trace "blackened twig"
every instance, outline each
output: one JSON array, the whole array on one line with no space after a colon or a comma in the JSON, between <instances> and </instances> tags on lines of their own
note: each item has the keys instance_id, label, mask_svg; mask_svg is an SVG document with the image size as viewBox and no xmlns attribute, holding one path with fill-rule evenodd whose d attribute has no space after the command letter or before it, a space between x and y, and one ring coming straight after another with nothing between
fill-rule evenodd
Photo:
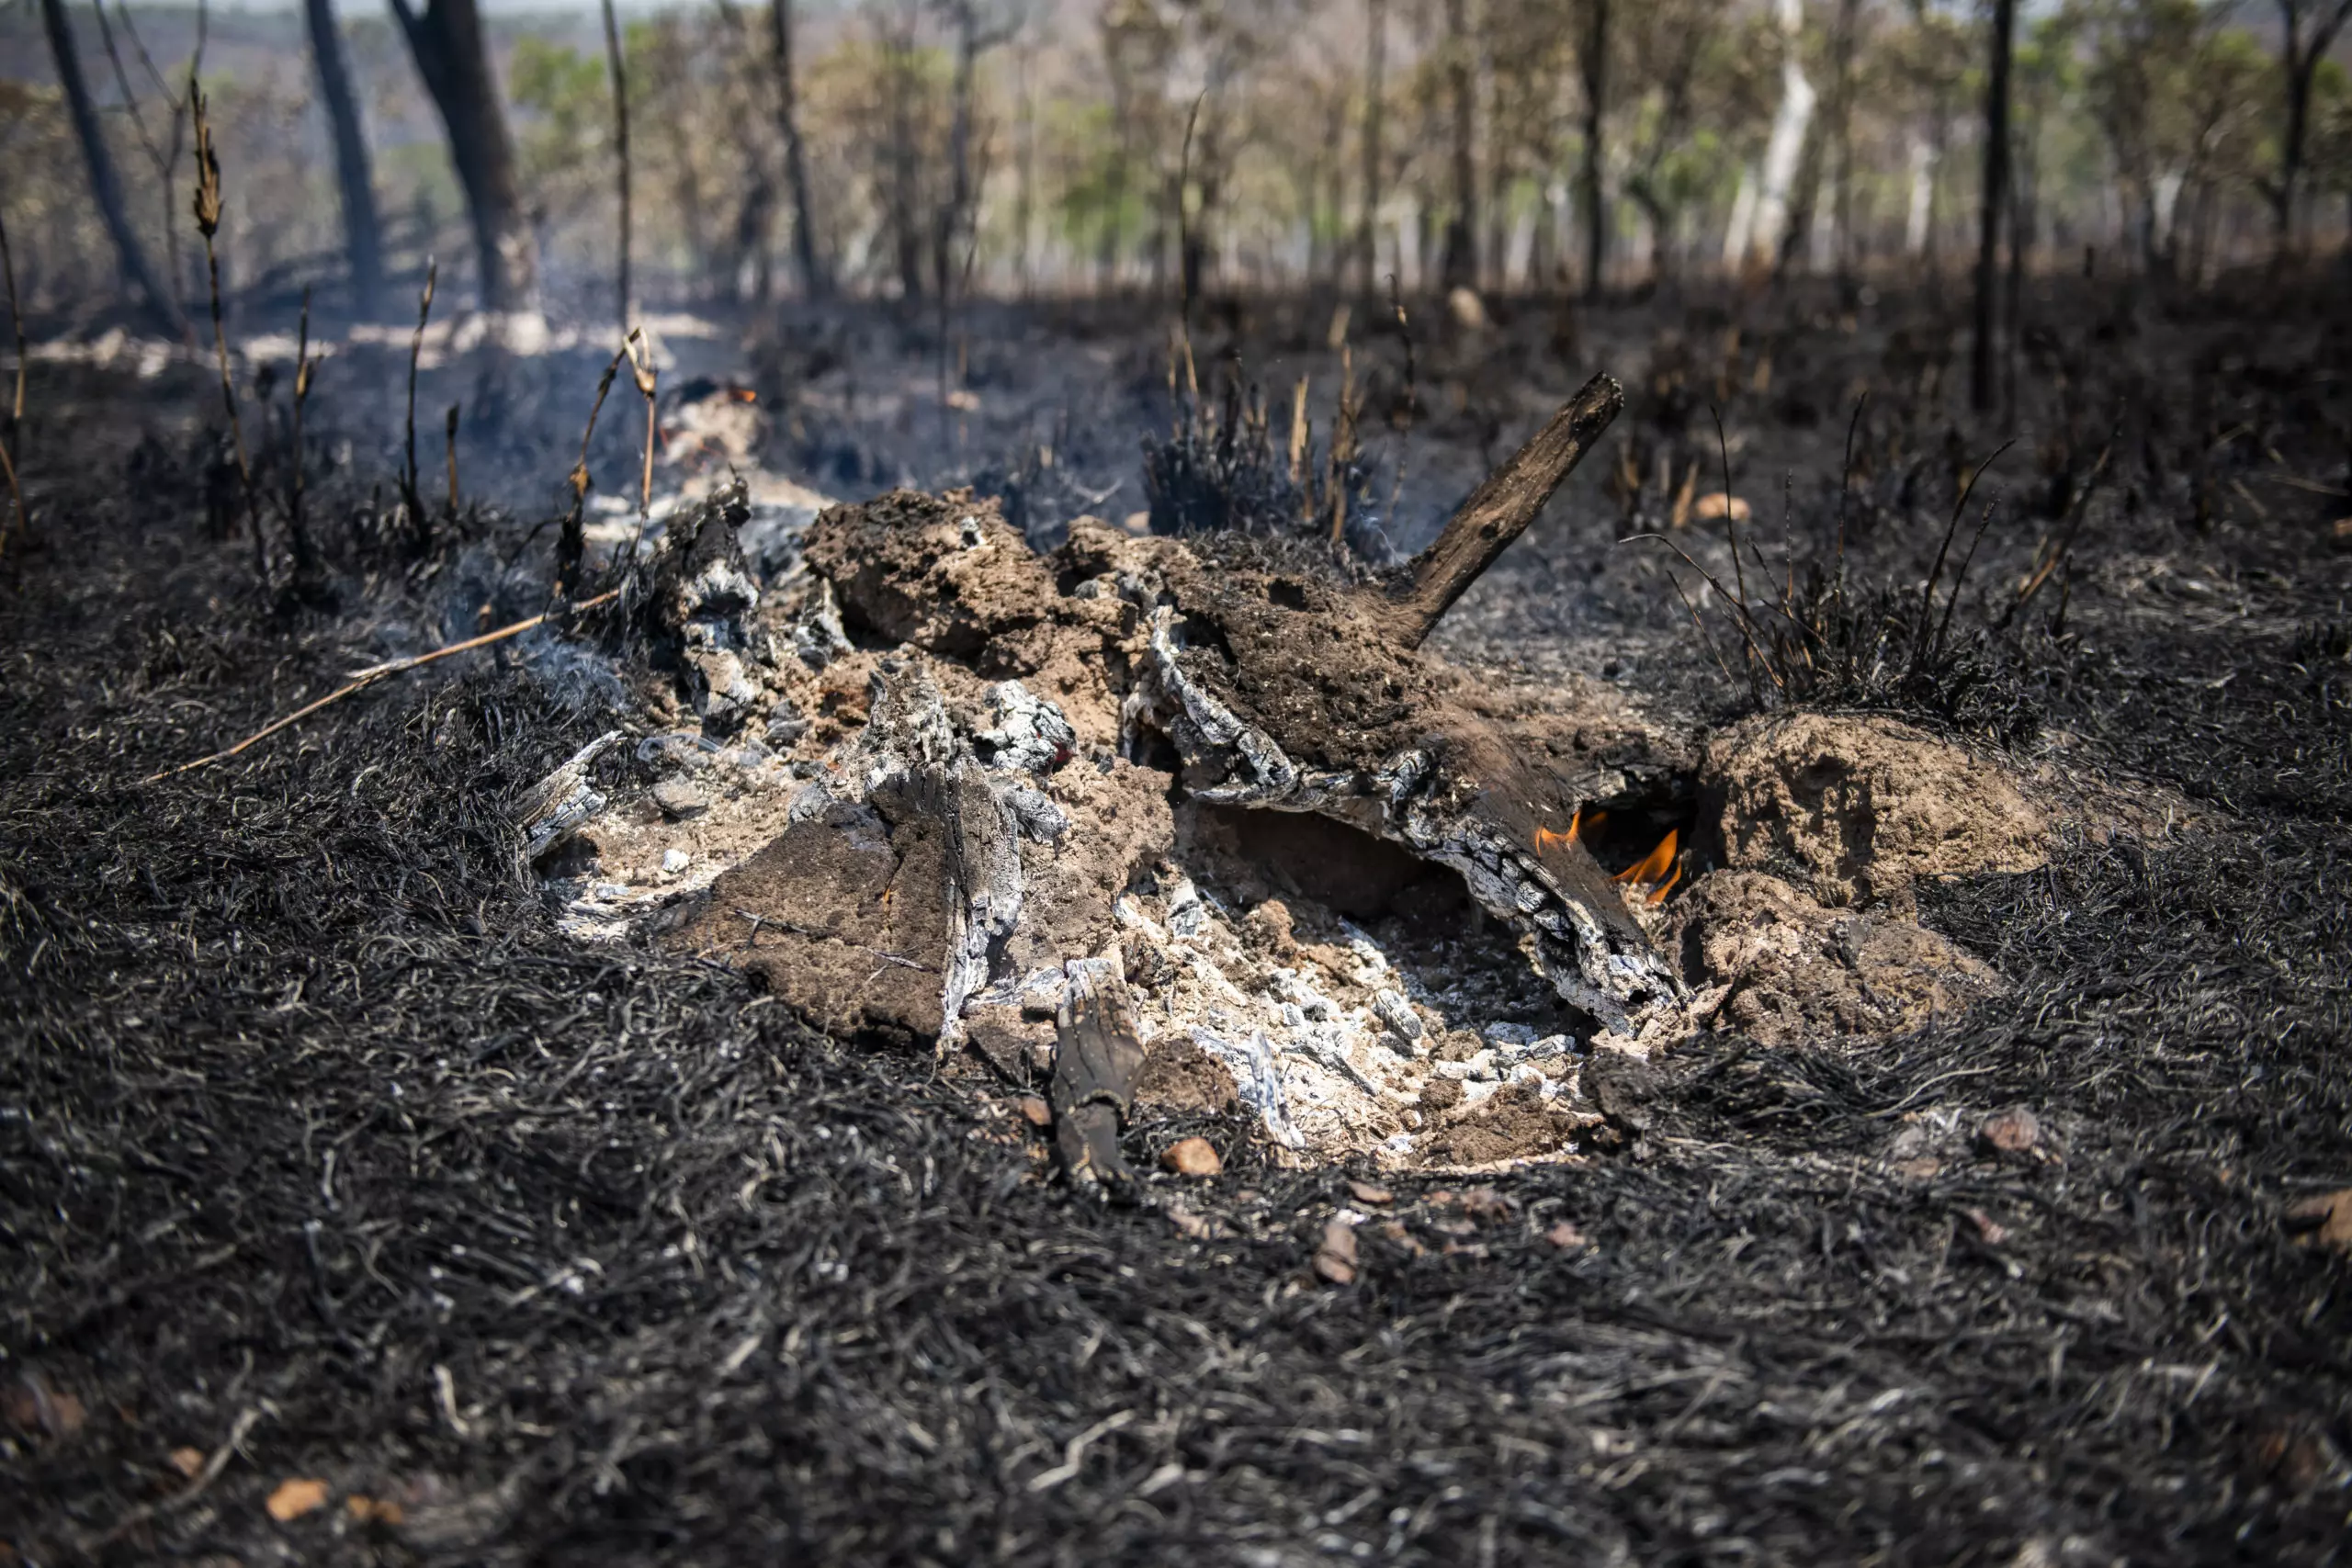
<instances>
[{"instance_id":1,"label":"blackened twig","mask_svg":"<svg viewBox=\"0 0 2352 1568\"><path fill-rule=\"evenodd\" d=\"M431 525L421 502L415 434L415 411L417 378L422 344L437 281L437 262L428 255L426 277L421 293L417 323L413 334L408 375L405 422L405 460L401 482L402 501L408 511L411 526L415 533L419 555L430 545Z\"/></svg>"},{"instance_id":2,"label":"blackened twig","mask_svg":"<svg viewBox=\"0 0 2352 1568\"><path fill-rule=\"evenodd\" d=\"M321 698L277 719L222 750L148 776L141 782L152 784L231 758L263 739L381 680L451 656L499 642L543 624L547 617L544 613L498 629L422 654L380 663L356 671L347 682ZM577 608L587 609L617 597L616 590L582 603Z\"/></svg>"},{"instance_id":3,"label":"blackened twig","mask_svg":"<svg viewBox=\"0 0 2352 1568\"><path fill-rule=\"evenodd\" d=\"M215 239L222 212L220 171L211 139L207 100L201 90L191 82L190 108L194 128L197 184L191 209L204 243L208 269L209 302L220 380L256 557L256 570L266 582L267 573L266 542L227 353Z\"/></svg>"}]
</instances>

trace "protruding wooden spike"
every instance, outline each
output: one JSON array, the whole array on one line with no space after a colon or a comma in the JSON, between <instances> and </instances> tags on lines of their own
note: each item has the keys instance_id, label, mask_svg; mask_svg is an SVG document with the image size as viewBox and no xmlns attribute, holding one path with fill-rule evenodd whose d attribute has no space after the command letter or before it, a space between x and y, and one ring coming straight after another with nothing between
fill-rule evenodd
<instances>
[{"instance_id":1,"label":"protruding wooden spike","mask_svg":"<svg viewBox=\"0 0 2352 1568\"><path fill-rule=\"evenodd\" d=\"M1389 599L1386 615L1398 646L1418 648L1445 612L1529 525L1622 410L1624 395L1619 383L1606 373L1595 375L1553 419L1477 489L1451 519L1438 538L1412 562L1408 582Z\"/></svg>"}]
</instances>

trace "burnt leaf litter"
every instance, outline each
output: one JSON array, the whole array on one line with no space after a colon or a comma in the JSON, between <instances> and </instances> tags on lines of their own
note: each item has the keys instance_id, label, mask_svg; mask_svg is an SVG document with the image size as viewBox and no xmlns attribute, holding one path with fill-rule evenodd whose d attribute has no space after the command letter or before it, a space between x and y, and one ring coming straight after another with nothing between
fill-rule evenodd
<instances>
[{"instance_id":1,"label":"burnt leaf litter","mask_svg":"<svg viewBox=\"0 0 2352 1568\"><path fill-rule=\"evenodd\" d=\"M151 445L126 497L97 458L48 506L46 544L0 597L0 1562L1463 1562L2102 1563L2335 1561L2352 1512L2352 1260L2290 1235L2289 1211L2352 1182L2352 684L2344 554L2301 491L2244 505L2270 453L2344 489L2341 321L2264 366L2199 360L2210 424L2258 432L2215 445L2129 355L2065 381L2064 419L2118 451L2069 542L2064 599L1996 624L2053 520L1996 521L1952 626L1973 659L1965 705L1832 679L1809 696L2038 749L2159 799L2151 831L2069 829L2047 868L1923 889L1922 919L2007 976L1997 998L1894 1041L1777 1046L1709 1034L1604 1086L1621 1153L1477 1179L1287 1168L1238 1115L1146 1120L1125 1134L1142 1202L1073 1199L1018 1100L939 1077L928 1055L825 1039L720 965L561 938L526 869L512 800L618 718L610 695L548 682L549 637L368 693L220 767L137 782L254 729L378 656L362 609L478 591L500 620L540 608L493 561L528 525L479 513L419 563L357 525L333 546L344 608L254 605L246 549L202 536L200 462ZM1581 485L1464 605L1464 640L1553 620L1617 650L1693 705L1736 704L1650 558L1607 546L1671 501L1654 483L1618 517ZM1856 592L1924 581L1954 490L1899 469L1934 453L1888 352L1865 522L1845 517ZM1826 461L1792 513L1805 540L1836 525L1837 415L1815 415ZM1663 394L1636 404L1627 439L1701 446ZM1830 405L1845 378L1789 347L1779 378ZM1917 611L1849 597L1849 649ZM363 476L316 484L313 519L366 509ZM1222 1174L1178 1176L1160 1156L1183 1136L1205 1138ZM2042 451L2022 467L2087 471L2088 453Z\"/></svg>"}]
</instances>

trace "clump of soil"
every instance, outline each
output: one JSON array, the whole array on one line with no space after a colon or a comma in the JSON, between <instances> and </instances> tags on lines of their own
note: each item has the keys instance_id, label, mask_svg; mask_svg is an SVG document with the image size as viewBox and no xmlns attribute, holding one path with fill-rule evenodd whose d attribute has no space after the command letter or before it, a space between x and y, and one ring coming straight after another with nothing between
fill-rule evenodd
<instances>
[{"instance_id":1,"label":"clump of soil","mask_svg":"<svg viewBox=\"0 0 2352 1568\"><path fill-rule=\"evenodd\" d=\"M1797 1043L1832 1035L1885 1036L1908 1032L1938 1017L1951 1017L2002 988L1994 970L1941 936L1894 913L1825 908L1790 884L1763 873L1727 870L1702 875L1678 905L1671 926L1690 976L1704 987L1693 1000L1692 1022L1738 1030L1767 1044Z\"/></svg>"},{"instance_id":2,"label":"clump of soil","mask_svg":"<svg viewBox=\"0 0 2352 1568\"><path fill-rule=\"evenodd\" d=\"M1545 1083L1531 1079L1510 1084L1464 1111L1424 1141L1425 1154L1431 1163L1452 1167L1490 1167L1523 1159L1555 1156L1577 1146L1578 1140L1602 1127L1604 1119L1589 1111L1577 1109L1564 1097L1548 1093Z\"/></svg>"},{"instance_id":3,"label":"clump of soil","mask_svg":"<svg viewBox=\"0 0 2352 1568\"><path fill-rule=\"evenodd\" d=\"M1702 762L1702 821L1719 824L1721 862L1733 869L1770 872L1804 886L1824 905L1841 907L1904 897L1917 881L1987 872L2022 872L2046 863L2050 831L2048 820L2000 766L1892 719L1798 713L1750 719L1709 743Z\"/></svg>"}]
</instances>

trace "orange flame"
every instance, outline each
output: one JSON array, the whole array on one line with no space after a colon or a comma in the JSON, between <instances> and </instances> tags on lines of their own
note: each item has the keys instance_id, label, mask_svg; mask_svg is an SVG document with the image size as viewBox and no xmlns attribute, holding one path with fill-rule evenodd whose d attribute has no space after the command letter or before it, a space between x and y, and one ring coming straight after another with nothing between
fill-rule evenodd
<instances>
[{"instance_id":1,"label":"orange flame","mask_svg":"<svg viewBox=\"0 0 2352 1568\"><path fill-rule=\"evenodd\" d=\"M755 390L746 389L736 389L731 391L733 400L744 403L752 403L757 401Z\"/></svg>"},{"instance_id":2,"label":"orange flame","mask_svg":"<svg viewBox=\"0 0 2352 1568\"><path fill-rule=\"evenodd\" d=\"M1576 843L1587 826L1597 828L1606 821L1607 815L1605 811L1592 813L1588 822L1583 807L1578 806L1569 829L1564 834L1538 827L1533 837L1538 853L1555 848L1565 849Z\"/></svg>"},{"instance_id":3,"label":"orange flame","mask_svg":"<svg viewBox=\"0 0 2352 1568\"><path fill-rule=\"evenodd\" d=\"M1614 875L1611 882L1621 885L1631 884L1636 891L1646 890L1646 902L1653 904L1660 902L1680 874L1677 856L1679 831L1670 829L1662 841L1639 863Z\"/></svg>"}]
</instances>

